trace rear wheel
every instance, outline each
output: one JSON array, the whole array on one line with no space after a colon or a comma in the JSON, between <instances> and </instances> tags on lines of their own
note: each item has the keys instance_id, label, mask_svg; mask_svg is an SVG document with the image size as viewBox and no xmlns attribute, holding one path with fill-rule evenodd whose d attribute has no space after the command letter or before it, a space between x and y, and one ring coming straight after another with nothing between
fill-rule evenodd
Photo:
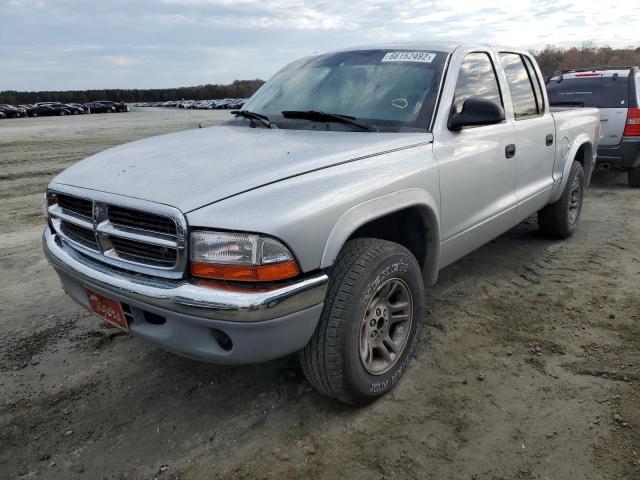
<instances>
[{"instance_id":1,"label":"rear wheel","mask_svg":"<svg viewBox=\"0 0 640 480\"><path fill-rule=\"evenodd\" d=\"M558 201L548 205L538 212L538 222L540 230L547 235L556 238L562 239L567 238L573 233L581 215L585 177L582 166L579 162L574 161L570 171L568 180L566 184L562 195Z\"/></svg>"},{"instance_id":2,"label":"rear wheel","mask_svg":"<svg viewBox=\"0 0 640 480\"><path fill-rule=\"evenodd\" d=\"M60 116L64 116L66 114L64 110L61 110L59 113Z\"/></svg>"},{"instance_id":3,"label":"rear wheel","mask_svg":"<svg viewBox=\"0 0 640 480\"><path fill-rule=\"evenodd\" d=\"M640 167L633 167L635 168L630 168L628 172L628 182L631 187L640 188Z\"/></svg>"},{"instance_id":4,"label":"rear wheel","mask_svg":"<svg viewBox=\"0 0 640 480\"><path fill-rule=\"evenodd\" d=\"M301 364L308 381L323 394L349 404L362 405L372 401L391 390L403 374L414 351L422 327L421 323L424 315L424 289L420 267L415 258L407 249L396 243L374 239L357 239L347 243L339 255L330 275L330 283L322 316L310 341L301 353Z\"/></svg>"}]
</instances>

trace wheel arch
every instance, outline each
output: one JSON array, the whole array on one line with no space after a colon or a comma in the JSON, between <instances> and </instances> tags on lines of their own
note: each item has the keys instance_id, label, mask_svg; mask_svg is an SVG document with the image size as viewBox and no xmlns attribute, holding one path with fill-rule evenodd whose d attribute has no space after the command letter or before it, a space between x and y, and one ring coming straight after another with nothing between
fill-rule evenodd
<instances>
[{"instance_id":1,"label":"wheel arch","mask_svg":"<svg viewBox=\"0 0 640 480\"><path fill-rule=\"evenodd\" d=\"M550 201L550 203L557 201L561 196L567 182L573 161L578 161L582 165L585 175L585 186L589 185L595 162L595 151L594 146L590 139L585 133L575 138L568 152L565 157L565 161L562 172L562 179L560 183L556 185L554 192Z\"/></svg>"},{"instance_id":2,"label":"wheel arch","mask_svg":"<svg viewBox=\"0 0 640 480\"><path fill-rule=\"evenodd\" d=\"M440 253L440 240L438 206L432 196L422 189L406 189L365 201L351 208L339 218L329 235L322 255L321 268L328 268L333 264L344 244L353 238L370 237L394 241L408 248L415 256L422 269L423 279L427 286L436 282L438 271L438 261Z\"/></svg>"}]
</instances>

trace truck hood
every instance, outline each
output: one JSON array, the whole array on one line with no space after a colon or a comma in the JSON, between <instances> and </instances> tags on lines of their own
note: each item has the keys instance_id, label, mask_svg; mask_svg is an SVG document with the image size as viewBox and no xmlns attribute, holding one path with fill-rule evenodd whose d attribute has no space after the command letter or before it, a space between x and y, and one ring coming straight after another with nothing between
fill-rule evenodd
<instances>
[{"instance_id":1,"label":"truck hood","mask_svg":"<svg viewBox=\"0 0 640 480\"><path fill-rule=\"evenodd\" d=\"M271 129L224 125L215 127L185 131L141 140L106 150L77 163L57 176L52 182L143 199L176 207L186 213L201 207L268 184L334 165L430 142L433 136L426 133L384 133Z\"/></svg>"}]
</instances>

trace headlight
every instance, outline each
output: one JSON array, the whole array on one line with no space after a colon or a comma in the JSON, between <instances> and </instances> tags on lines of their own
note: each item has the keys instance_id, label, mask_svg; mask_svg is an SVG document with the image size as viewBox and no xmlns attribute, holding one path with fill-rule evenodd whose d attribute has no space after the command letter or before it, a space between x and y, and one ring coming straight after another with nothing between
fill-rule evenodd
<instances>
[{"instance_id":1,"label":"headlight","mask_svg":"<svg viewBox=\"0 0 640 480\"><path fill-rule=\"evenodd\" d=\"M300 273L298 265L289 249L276 239L255 234L207 231L194 231L191 235L191 273L195 276L215 279L241 281L252 281L256 282L281 280L293 277Z\"/></svg>"}]
</instances>

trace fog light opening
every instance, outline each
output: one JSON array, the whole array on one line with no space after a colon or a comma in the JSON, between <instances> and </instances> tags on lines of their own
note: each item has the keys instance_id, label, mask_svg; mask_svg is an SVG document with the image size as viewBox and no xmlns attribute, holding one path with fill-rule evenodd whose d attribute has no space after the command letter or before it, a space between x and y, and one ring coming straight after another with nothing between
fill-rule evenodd
<instances>
[{"instance_id":1,"label":"fog light opening","mask_svg":"<svg viewBox=\"0 0 640 480\"><path fill-rule=\"evenodd\" d=\"M166 322L166 318L160 315L158 315L154 313L146 311L144 311L144 317L146 322L155 325L162 325Z\"/></svg>"},{"instance_id":2,"label":"fog light opening","mask_svg":"<svg viewBox=\"0 0 640 480\"><path fill-rule=\"evenodd\" d=\"M226 351L230 351L233 347L233 343L230 337L225 333L219 330L215 329L211 329L212 334L220 347Z\"/></svg>"}]
</instances>

